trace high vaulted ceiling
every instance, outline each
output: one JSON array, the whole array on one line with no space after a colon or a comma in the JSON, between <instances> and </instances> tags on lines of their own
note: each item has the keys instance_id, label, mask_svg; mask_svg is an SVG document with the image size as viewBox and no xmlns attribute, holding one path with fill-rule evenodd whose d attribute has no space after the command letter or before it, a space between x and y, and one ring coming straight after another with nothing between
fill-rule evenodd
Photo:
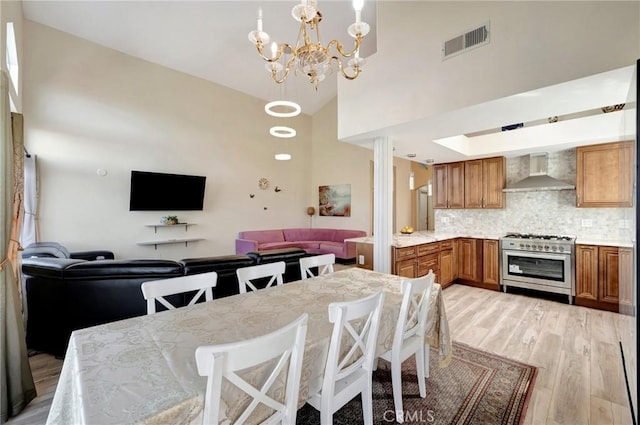
<instances>
[{"instance_id":1,"label":"high vaulted ceiling","mask_svg":"<svg viewBox=\"0 0 640 425\"><path fill-rule=\"evenodd\" d=\"M216 83L265 100L294 100L302 106L303 113L312 115L336 95L336 72L332 74L315 88L304 75L292 75L281 85L274 83L255 47L248 39L248 33L256 28L257 11L261 7L263 15L263 30L268 33L272 41L295 43L300 24L291 16L291 10L296 1L111 1L58 1L54 0L38 1L23 1L23 10L25 18L130 55ZM325 45L332 39L340 40L346 49L353 50L354 40L347 33L347 27L356 20L351 1L325 1L319 3L323 18L320 27L321 42ZM361 51L365 57L375 52L376 40L376 12L375 1L365 1L361 19L371 25L371 33L365 37Z\"/></svg>"},{"instance_id":2,"label":"high vaulted ceiling","mask_svg":"<svg viewBox=\"0 0 640 425\"><path fill-rule=\"evenodd\" d=\"M264 28L274 40L294 44L300 25L290 16L294 0L260 1L41 1L29 0L22 3L25 18L145 60L220 84L267 101L287 99L300 103L304 113L312 115L336 96L336 72L320 83L317 91L304 75L291 75L283 85L276 85L246 35L256 27L257 9L262 7ZM428 159L444 162L498 154L512 156L542 151L552 151L580 145L628 137L627 129L636 127L624 123L622 116L633 117L631 113L597 114L599 107L628 101L629 91L636 77L636 68L632 66L580 80L521 94L429 118L365 134L350 137L348 141L367 146L374 137L388 136L393 138L396 156L423 162ZM339 39L348 50L354 41L345 30L355 19L351 1L337 0L321 0L319 4L323 17L319 32L324 45L331 39ZM373 27L363 43L362 56L367 57L376 52L376 5L373 0L366 0L361 19ZM564 102L570 96L576 105L555 123L540 122L548 105ZM498 123L504 124L507 116L513 123L528 122L526 127L506 134L501 132ZM581 95L589 106L579 109ZM635 101L627 109L635 108Z\"/></svg>"}]
</instances>

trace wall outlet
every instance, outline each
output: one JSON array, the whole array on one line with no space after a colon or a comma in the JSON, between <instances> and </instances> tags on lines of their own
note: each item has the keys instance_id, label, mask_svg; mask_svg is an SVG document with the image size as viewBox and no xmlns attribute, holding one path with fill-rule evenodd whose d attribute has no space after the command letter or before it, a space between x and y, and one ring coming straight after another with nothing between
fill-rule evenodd
<instances>
[{"instance_id":1,"label":"wall outlet","mask_svg":"<svg viewBox=\"0 0 640 425\"><path fill-rule=\"evenodd\" d=\"M592 219L582 219L581 222L582 227L591 227L593 226L593 222Z\"/></svg>"},{"instance_id":2,"label":"wall outlet","mask_svg":"<svg viewBox=\"0 0 640 425\"><path fill-rule=\"evenodd\" d=\"M359 255L358 258L358 262L360 265L364 265L365 264L365 260L364 255Z\"/></svg>"}]
</instances>

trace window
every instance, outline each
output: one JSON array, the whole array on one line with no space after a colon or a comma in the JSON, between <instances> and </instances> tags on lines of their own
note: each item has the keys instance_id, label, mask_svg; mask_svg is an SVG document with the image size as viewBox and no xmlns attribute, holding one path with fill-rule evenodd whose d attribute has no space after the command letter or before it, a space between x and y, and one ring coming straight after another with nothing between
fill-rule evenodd
<instances>
[{"instance_id":1,"label":"window","mask_svg":"<svg viewBox=\"0 0 640 425\"><path fill-rule=\"evenodd\" d=\"M19 72L17 48L13 22L7 23L6 38L6 64L10 79L10 104L12 112L18 112L16 107L17 101L19 95L18 91L19 85Z\"/></svg>"}]
</instances>

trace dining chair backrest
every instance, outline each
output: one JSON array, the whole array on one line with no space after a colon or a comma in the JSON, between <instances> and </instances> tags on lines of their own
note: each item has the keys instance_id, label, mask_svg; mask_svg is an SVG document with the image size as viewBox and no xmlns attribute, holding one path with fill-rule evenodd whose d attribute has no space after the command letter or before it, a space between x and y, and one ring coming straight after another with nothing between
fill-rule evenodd
<instances>
[{"instance_id":1,"label":"dining chair backrest","mask_svg":"<svg viewBox=\"0 0 640 425\"><path fill-rule=\"evenodd\" d=\"M301 277L303 280L309 277L315 277L311 268L317 267L318 269L317 274L321 275L334 272L335 254L331 253L329 254L325 254L301 258L299 259Z\"/></svg>"},{"instance_id":2,"label":"dining chair backrest","mask_svg":"<svg viewBox=\"0 0 640 425\"><path fill-rule=\"evenodd\" d=\"M247 287L254 291L258 290L255 280L268 278L270 279L263 288L271 287L275 282L278 286L283 284L283 275L285 271L286 265L284 261L239 268L236 271L240 293L247 293Z\"/></svg>"},{"instance_id":3,"label":"dining chair backrest","mask_svg":"<svg viewBox=\"0 0 640 425\"><path fill-rule=\"evenodd\" d=\"M201 346L197 348L195 353L198 375L207 377L203 418L203 424L218 424L222 391L222 377L250 397L251 401L235 420L234 424L242 424L251 417L257 407L268 407L274 413L264 423L296 424L296 417L303 356L307 330L308 314L304 313L298 319L271 333L250 339L221 345ZM262 382L248 382L235 372L257 366L264 367L273 366L273 368L260 373L263 378ZM282 373L286 373L285 386L284 391L270 391L275 383L277 386Z\"/></svg>"},{"instance_id":4,"label":"dining chair backrest","mask_svg":"<svg viewBox=\"0 0 640 425\"><path fill-rule=\"evenodd\" d=\"M166 296L196 291L187 305L194 305L204 294L206 302L213 300L213 293L212 288L216 286L218 276L216 272L205 273L143 282L141 286L142 292L144 297L147 302L147 314L152 314L156 312L156 301L168 309L173 309L177 308L165 298Z\"/></svg>"},{"instance_id":5,"label":"dining chair backrest","mask_svg":"<svg viewBox=\"0 0 640 425\"><path fill-rule=\"evenodd\" d=\"M410 279L404 279L401 284L401 290L403 294L403 298L394 336L393 349L402 347L402 342L416 335L420 336L424 336L431 292L435 279L435 275L431 269L428 274L421 277Z\"/></svg>"},{"instance_id":6,"label":"dining chair backrest","mask_svg":"<svg viewBox=\"0 0 640 425\"><path fill-rule=\"evenodd\" d=\"M404 424L404 416L401 365L407 359L414 354L416 365L416 376L418 381L419 393L422 398L426 397L426 386L425 381L429 374L429 346L425 342L425 330L432 290L435 279L435 275L431 269L427 275L417 278L402 280L401 287L403 297L395 331L392 348L379 356L391 363L392 388L395 410L396 422Z\"/></svg>"},{"instance_id":7,"label":"dining chair backrest","mask_svg":"<svg viewBox=\"0 0 640 425\"><path fill-rule=\"evenodd\" d=\"M329 346L322 389L320 393L313 395L308 401L311 405L320 411L322 425L333 424L333 413L339 409L360 393L362 399L364 423L368 425L373 423L372 392L372 381L373 365L384 296L384 292L380 291L369 296L352 301L330 303L329 308L329 321L334 324Z\"/></svg>"}]
</instances>

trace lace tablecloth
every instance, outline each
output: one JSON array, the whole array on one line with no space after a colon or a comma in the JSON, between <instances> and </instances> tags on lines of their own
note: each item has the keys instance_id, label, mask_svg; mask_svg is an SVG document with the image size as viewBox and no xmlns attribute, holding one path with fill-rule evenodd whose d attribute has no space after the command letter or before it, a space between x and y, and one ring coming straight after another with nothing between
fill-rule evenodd
<instances>
[{"instance_id":1,"label":"lace tablecloth","mask_svg":"<svg viewBox=\"0 0 640 425\"><path fill-rule=\"evenodd\" d=\"M378 341L378 353L390 349L401 302L400 277L356 268L351 268L307 280L288 283L282 286L219 299L209 302L79 330L72 334L48 419L46 424L181 424L200 423L207 377L200 377L197 373L194 353L197 346L232 342L258 336L275 330L294 320L305 311L309 314L308 328L300 390L300 406L314 392L320 389L332 325L328 320L328 306L331 302L352 300L385 289L385 300ZM432 293L430 313L427 325L427 343L439 349L440 367L446 366L451 359L451 341L440 286L436 284Z\"/></svg>"}]
</instances>

